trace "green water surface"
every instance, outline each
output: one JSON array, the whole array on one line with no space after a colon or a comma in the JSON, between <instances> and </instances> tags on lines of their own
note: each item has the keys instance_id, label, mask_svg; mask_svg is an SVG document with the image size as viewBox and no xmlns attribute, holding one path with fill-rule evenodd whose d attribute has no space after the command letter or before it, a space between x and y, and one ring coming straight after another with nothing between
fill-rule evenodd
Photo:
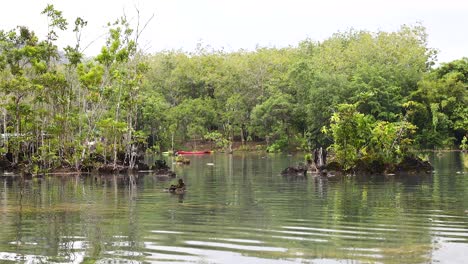
<instances>
[{"instance_id":1,"label":"green water surface","mask_svg":"<svg viewBox=\"0 0 468 264\"><path fill-rule=\"evenodd\" d=\"M468 263L468 155L460 153L431 154L431 159L436 171L431 175L399 177L393 176L359 176L339 178L303 177L285 177L280 175L281 170L302 160L303 155L268 155L236 153L234 155L216 154L190 157L191 165L172 165L178 176L185 180L188 190L184 195L169 194L163 190L176 180L156 176L149 172L126 175L58 175L23 181L16 175L0 175L0 263L250 263Z\"/></svg>"}]
</instances>

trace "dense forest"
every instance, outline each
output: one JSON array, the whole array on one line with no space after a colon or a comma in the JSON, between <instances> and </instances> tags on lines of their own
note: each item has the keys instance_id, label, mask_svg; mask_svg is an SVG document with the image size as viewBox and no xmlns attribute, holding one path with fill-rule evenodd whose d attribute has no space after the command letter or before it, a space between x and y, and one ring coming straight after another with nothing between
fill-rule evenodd
<instances>
[{"instance_id":1,"label":"dense forest","mask_svg":"<svg viewBox=\"0 0 468 264\"><path fill-rule=\"evenodd\" d=\"M88 59L82 52L81 34L86 31L87 22L79 17L71 26L59 11L49 4L42 12L48 19L48 35L42 38L29 29L21 26L11 30L0 30L0 97L2 142L1 153L15 164L25 164L35 171L61 167L80 169L97 161L115 166L124 163L133 169L141 152L150 150L157 152L181 147L186 142L210 141L220 149L231 151L233 141L238 143L238 149L247 149L257 145L269 152L310 150L319 146L328 147L346 162L363 153L375 155L384 160L394 159L404 149L467 148L468 108L468 57L437 65L437 50L428 47L426 30L422 25L402 26L397 32L373 32L354 30L337 33L323 41L304 40L296 46L284 48L258 48L254 51L227 52L200 45L195 52L169 51L147 54L139 49L138 40L145 28L139 23L133 27L124 16L109 25L106 43L97 56ZM61 50L56 43L61 31L74 30L77 41Z\"/></svg>"}]
</instances>

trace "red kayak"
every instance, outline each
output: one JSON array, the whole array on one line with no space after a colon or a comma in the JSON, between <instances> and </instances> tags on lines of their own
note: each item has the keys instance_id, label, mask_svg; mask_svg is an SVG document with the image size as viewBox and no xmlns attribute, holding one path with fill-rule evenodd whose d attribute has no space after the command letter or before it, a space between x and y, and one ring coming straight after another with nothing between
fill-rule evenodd
<instances>
[{"instance_id":1,"label":"red kayak","mask_svg":"<svg viewBox=\"0 0 468 264\"><path fill-rule=\"evenodd\" d=\"M178 154L186 154L184 155L193 154L211 154L211 151L177 151Z\"/></svg>"}]
</instances>

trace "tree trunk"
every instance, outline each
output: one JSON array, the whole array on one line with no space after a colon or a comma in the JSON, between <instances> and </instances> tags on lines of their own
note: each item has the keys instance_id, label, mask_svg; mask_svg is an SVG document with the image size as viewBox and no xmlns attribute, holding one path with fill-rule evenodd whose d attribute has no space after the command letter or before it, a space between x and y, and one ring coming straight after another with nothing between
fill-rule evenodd
<instances>
[{"instance_id":1,"label":"tree trunk","mask_svg":"<svg viewBox=\"0 0 468 264\"><path fill-rule=\"evenodd\" d=\"M244 125L241 125L241 132L240 130L241 134L241 141L242 145L245 145L244 130Z\"/></svg>"},{"instance_id":2,"label":"tree trunk","mask_svg":"<svg viewBox=\"0 0 468 264\"><path fill-rule=\"evenodd\" d=\"M4 145L6 150L8 151L9 144L9 140L7 130L7 125L6 121L7 111L6 109L3 109L3 132L5 136L4 139Z\"/></svg>"},{"instance_id":3,"label":"tree trunk","mask_svg":"<svg viewBox=\"0 0 468 264\"><path fill-rule=\"evenodd\" d=\"M174 132L172 132L171 135L171 145L172 153L174 156Z\"/></svg>"},{"instance_id":4,"label":"tree trunk","mask_svg":"<svg viewBox=\"0 0 468 264\"><path fill-rule=\"evenodd\" d=\"M19 140L21 127L20 113L19 110L19 96L18 98L15 103L16 103L16 129L15 134L17 142L16 141L18 149L15 149L14 152L13 161L14 163L18 163L19 161L19 156L20 146L21 144Z\"/></svg>"},{"instance_id":5,"label":"tree trunk","mask_svg":"<svg viewBox=\"0 0 468 264\"><path fill-rule=\"evenodd\" d=\"M326 150L325 150L321 147L314 150L314 162L317 169L319 169L323 168L326 164L326 154L327 156Z\"/></svg>"}]
</instances>

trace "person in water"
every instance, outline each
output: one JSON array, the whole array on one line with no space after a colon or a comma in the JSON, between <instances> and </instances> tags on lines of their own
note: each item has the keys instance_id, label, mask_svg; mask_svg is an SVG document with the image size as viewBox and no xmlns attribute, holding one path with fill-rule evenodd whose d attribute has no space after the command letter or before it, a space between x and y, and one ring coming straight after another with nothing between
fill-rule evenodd
<instances>
[{"instance_id":1,"label":"person in water","mask_svg":"<svg viewBox=\"0 0 468 264\"><path fill-rule=\"evenodd\" d=\"M170 192L175 192L176 190L183 191L185 190L185 184L183 180L184 179L179 179L178 182L179 183L175 185L171 185L169 189Z\"/></svg>"}]
</instances>

